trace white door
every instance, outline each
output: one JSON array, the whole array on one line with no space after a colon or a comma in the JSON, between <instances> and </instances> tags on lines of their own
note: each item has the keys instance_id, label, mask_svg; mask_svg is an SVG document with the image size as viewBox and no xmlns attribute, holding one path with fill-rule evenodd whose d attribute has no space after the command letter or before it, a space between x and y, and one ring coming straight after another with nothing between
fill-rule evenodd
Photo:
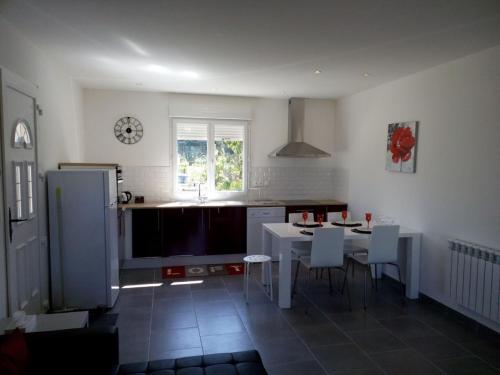
<instances>
[{"instance_id":1,"label":"white door","mask_svg":"<svg viewBox=\"0 0 500 375\"><path fill-rule=\"evenodd\" d=\"M9 72L1 70L2 88L2 134L4 209L8 303L9 314L22 309L28 313L39 313L41 308L40 285L40 256L37 211L37 181L35 91L35 87Z\"/></svg>"}]
</instances>

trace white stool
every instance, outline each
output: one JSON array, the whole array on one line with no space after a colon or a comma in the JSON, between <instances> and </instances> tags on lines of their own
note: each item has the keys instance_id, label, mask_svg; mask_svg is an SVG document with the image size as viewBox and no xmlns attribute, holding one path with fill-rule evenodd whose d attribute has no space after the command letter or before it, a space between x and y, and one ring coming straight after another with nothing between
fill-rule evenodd
<instances>
[{"instance_id":1,"label":"white stool","mask_svg":"<svg viewBox=\"0 0 500 375\"><path fill-rule=\"evenodd\" d=\"M244 288L245 288L244 292L247 303L248 301L248 290L250 274L250 265L256 263L261 263L267 265L269 283L266 287L266 291L272 302L273 298L272 275L272 266L271 257L266 255L251 255L243 258L245 265L244 283L245 282Z\"/></svg>"}]
</instances>

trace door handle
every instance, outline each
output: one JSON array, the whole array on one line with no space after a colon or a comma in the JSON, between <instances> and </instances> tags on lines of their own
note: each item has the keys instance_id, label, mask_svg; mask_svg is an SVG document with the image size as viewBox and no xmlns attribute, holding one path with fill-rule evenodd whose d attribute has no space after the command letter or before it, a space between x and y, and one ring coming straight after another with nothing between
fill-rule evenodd
<instances>
[{"instance_id":1,"label":"door handle","mask_svg":"<svg viewBox=\"0 0 500 375\"><path fill-rule=\"evenodd\" d=\"M23 222L28 221L28 219L12 219L11 209L9 206L9 237L10 243L12 243L13 231L12 223Z\"/></svg>"}]
</instances>

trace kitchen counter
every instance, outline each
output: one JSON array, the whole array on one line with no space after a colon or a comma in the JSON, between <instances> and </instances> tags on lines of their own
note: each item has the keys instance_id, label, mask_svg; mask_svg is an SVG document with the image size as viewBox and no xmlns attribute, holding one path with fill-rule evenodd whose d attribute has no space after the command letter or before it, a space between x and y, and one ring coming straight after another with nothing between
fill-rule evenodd
<instances>
[{"instance_id":1,"label":"kitchen counter","mask_svg":"<svg viewBox=\"0 0 500 375\"><path fill-rule=\"evenodd\" d=\"M245 201L228 200L210 201L203 203L192 201L177 201L157 202L135 203L120 204L118 208L127 209L147 209L170 208L202 207L278 207L283 206L287 207L294 206L317 206L340 205L346 204L346 203L332 199L322 199L320 200L267 200Z\"/></svg>"}]
</instances>

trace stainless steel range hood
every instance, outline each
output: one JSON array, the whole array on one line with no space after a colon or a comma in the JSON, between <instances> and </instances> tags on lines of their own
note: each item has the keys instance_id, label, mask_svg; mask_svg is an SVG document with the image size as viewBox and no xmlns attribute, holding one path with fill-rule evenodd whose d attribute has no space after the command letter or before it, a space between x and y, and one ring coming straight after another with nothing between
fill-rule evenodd
<instances>
[{"instance_id":1,"label":"stainless steel range hood","mask_svg":"<svg viewBox=\"0 0 500 375\"><path fill-rule=\"evenodd\" d=\"M288 136L289 138L288 143L273 151L269 156L274 157L310 158L330 157L330 154L309 144L304 142L305 114L305 99L301 98L291 98L289 101L289 111L288 122L289 132Z\"/></svg>"}]
</instances>

